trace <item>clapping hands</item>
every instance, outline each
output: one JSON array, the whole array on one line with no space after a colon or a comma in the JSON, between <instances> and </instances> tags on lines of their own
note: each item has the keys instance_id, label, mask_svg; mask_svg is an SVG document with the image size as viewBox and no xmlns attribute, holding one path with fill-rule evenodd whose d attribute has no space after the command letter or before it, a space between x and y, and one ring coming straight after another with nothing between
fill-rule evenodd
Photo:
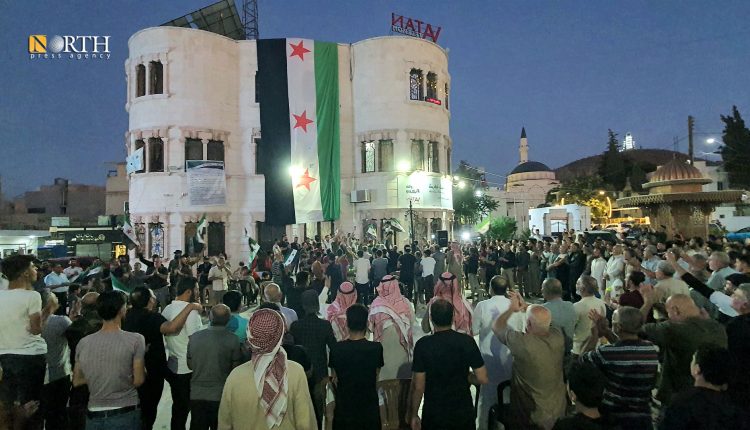
<instances>
[{"instance_id":1,"label":"clapping hands","mask_svg":"<svg viewBox=\"0 0 750 430\"><path fill-rule=\"evenodd\" d=\"M518 312L526 309L528 305L525 302L523 298L520 293L513 291L509 291L507 293L511 303L509 309L514 312Z\"/></svg>"}]
</instances>

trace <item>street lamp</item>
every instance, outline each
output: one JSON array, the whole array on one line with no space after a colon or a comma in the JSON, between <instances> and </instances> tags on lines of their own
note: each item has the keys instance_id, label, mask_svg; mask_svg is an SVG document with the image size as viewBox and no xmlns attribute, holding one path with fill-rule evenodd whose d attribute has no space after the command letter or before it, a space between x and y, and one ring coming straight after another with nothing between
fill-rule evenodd
<instances>
[{"instance_id":1,"label":"street lamp","mask_svg":"<svg viewBox=\"0 0 750 430\"><path fill-rule=\"evenodd\" d=\"M475 193L474 193L476 197L482 197L483 194L481 190L476 190Z\"/></svg>"}]
</instances>

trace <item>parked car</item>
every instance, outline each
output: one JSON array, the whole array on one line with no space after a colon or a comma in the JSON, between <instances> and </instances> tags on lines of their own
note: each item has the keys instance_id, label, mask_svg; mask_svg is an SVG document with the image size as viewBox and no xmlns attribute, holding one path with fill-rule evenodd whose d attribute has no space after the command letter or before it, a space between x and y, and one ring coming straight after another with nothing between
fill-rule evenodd
<instances>
[{"instance_id":1,"label":"parked car","mask_svg":"<svg viewBox=\"0 0 750 430\"><path fill-rule=\"evenodd\" d=\"M750 237L750 227L746 227L737 231L726 234L727 240L734 241L743 242Z\"/></svg>"}]
</instances>

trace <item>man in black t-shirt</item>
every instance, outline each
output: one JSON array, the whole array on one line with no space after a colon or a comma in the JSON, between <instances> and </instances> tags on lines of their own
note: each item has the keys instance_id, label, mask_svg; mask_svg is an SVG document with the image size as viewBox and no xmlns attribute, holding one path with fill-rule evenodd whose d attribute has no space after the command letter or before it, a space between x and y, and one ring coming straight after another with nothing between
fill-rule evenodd
<instances>
[{"instance_id":1,"label":"man in black t-shirt","mask_svg":"<svg viewBox=\"0 0 750 430\"><path fill-rule=\"evenodd\" d=\"M412 405L419 405L424 394L424 402L421 423L418 413L418 407L414 407L411 419L412 428L422 428L426 430L440 429L451 430L475 429L475 414L469 386L487 384L489 380L482 356L476 343L472 337L455 331L451 329L453 318L453 307L450 302L440 299L430 305L430 318L434 327L433 334L420 339L415 346L412 368L413 378Z\"/></svg>"},{"instance_id":2,"label":"man in black t-shirt","mask_svg":"<svg viewBox=\"0 0 750 430\"><path fill-rule=\"evenodd\" d=\"M329 285L329 289L327 303L332 303L335 298L338 291L339 287L344 281L341 265L337 261L337 257L332 253L328 254L329 263L325 273L326 277L330 280Z\"/></svg>"},{"instance_id":3,"label":"man in black t-shirt","mask_svg":"<svg viewBox=\"0 0 750 430\"><path fill-rule=\"evenodd\" d=\"M494 245L491 245L488 253L486 258L484 262L485 272L485 285L488 286L490 285L490 281L497 273L499 268L499 256L496 249Z\"/></svg>"},{"instance_id":4,"label":"man in black t-shirt","mask_svg":"<svg viewBox=\"0 0 750 430\"><path fill-rule=\"evenodd\" d=\"M203 257L203 262L197 266L197 270L198 280L200 295L200 300L201 302L205 301L205 295L204 291L209 284L208 278L208 274L212 266L209 257Z\"/></svg>"},{"instance_id":5,"label":"man in black t-shirt","mask_svg":"<svg viewBox=\"0 0 750 430\"><path fill-rule=\"evenodd\" d=\"M169 292L168 283L169 272L168 268L162 265L161 258L158 254L154 254L151 261L146 260L141 253L137 253L138 258L147 268L145 280L145 284L154 292L159 305L162 309L168 305L171 300Z\"/></svg>"},{"instance_id":6,"label":"man in black t-shirt","mask_svg":"<svg viewBox=\"0 0 750 430\"><path fill-rule=\"evenodd\" d=\"M202 311L202 306L196 303L190 304L172 321L168 321L159 313L154 311L157 305L156 297L150 289L143 287L136 287L130 295L131 308L122 322L122 330L138 333L144 336L146 348L144 359L146 371L146 377L144 382L138 389L141 411L142 429L151 429L157 416L157 408L162 394L167 367L166 362L166 356L163 335L177 334L184 325L190 312L194 310Z\"/></svg>"},{"instance_id":7,"label":"man in black t-shirt","mask_svg":"<svg viewBox=\"0 0 750 430\"><path fill-rule=\"evenodd\" d=\"M410 247L406 246L404 249L404 254L398 258L398 268L400 272L399 277L400 281L405 285L405 295L408 300L412 301L414 284L414 271L417 261L416 257L412 255Z\"/></svg>"},{"instance_id":8,"label":"man in black t-shirt","mask_svg":"<svg viewBox=\"0 0 750 430\"><path fill-rule=\"evenodd\" d=\"M368 318L368 310L363 304L353 304L346 312L349 338L336 344L330 353L329 366L332 370L332 379L336 388L336 403L333 421L333 430L343 429L379 430L381 426L379 403L376 385L380 368L384 365L383 350L381 343L369 341L365 338Z\"/></svg>"}]
</instances>

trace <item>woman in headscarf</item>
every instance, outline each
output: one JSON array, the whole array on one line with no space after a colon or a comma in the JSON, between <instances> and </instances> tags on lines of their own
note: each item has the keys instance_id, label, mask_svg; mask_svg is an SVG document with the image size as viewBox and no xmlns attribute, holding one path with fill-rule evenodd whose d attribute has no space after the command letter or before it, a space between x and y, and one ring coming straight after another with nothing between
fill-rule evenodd
<instances>
[{"instance_id":1,"label":"woman in headscarf","mask_svg":"<svg viewBox=\"0 0 750 430\"><path fill-rule=\"evenodd\" d=\"M428 304L426 313L422 323L422 328L426 333L432 331L431 323L428 317L432 303L438 299L442 299L451 303L454 308L453 329L458 332L467 334L473 337L472 326L472 307L464 298L456 276L448 272L444 272L439 278L435 286L433 299Z\"/></svg>"},{"instance_id":2,"label":"woman in headscarf","mask_svg":"<svg viewBox=\"0 0 750 430\"><path fill-rule=\"evenodd\" d=\"M379 373L379 380L402 379L407 379L411 377L411 365L414 342L412 328L415 323L415 315L413 305L400 292L398 281L393 275L385 275L377 288L378 297L371 303L368 321L368 328L373 334L373 340L382 344L384 357L384 364Z\"/></svg>"},{"instance_id":3,"label":"woman in headscarf","mask_svg":"<svg viewBox=\"0 0 750 430\"><path fill-rule=\"evenodd\" d=\"M282 345L285 323L280 313L269 309L260 309L253 313L249 321L247 331L248 346L253 357L250 361L234 369L226 381L219 409L219 428L238 430L254 430L258 429L281 430L316 430L317 426L304 370L299 364L288 360Z\"/></svg>"},{"instance_id":4,"label":"woman in headscarf","mask_svg":"<svg viewBox=\"0 0 750 430\"><path fill-rule=\"evenodd\" d=\"M357 292L352 283L347 281L342 283L339 287L335 300L328 306L326 311L327 319L331 324L337 341L347 340L349 336L346 319L346 310L357 301Z\"/></svg>"}]
</instances>

